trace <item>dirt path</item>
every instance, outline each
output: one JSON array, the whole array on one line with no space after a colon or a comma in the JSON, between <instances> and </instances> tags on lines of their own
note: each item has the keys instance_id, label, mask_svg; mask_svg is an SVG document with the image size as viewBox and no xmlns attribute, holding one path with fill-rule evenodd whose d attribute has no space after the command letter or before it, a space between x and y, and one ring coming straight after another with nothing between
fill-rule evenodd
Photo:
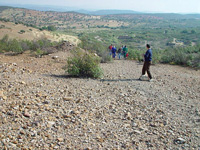
<instances>
[{"instance_id":1,"label":"dirt path","mask_svg":"<svg viewBox=\"0 0 200 150\"><path fill-rule=\"evenodd\" d=\"M67 53L60 52L53 55L60 55L57 60L52 59L50 55L43 58L37 58L31 57L26 54L19 56L8 56L0 55L0 141L0 149L6 148L11 149L68 149L137 149L141 150L150 149L192 149L196 150L200 148L200 71L196 71L191 69L177 66L163 65L158 65L150 67L156 82L138 81L142 65L134 61L117 60L113 63L105 64L100 64L104 71L104 78L99 80L88 79L70 78L64 75L62 68L66 61Z\"/></svg>"}]
</instances>

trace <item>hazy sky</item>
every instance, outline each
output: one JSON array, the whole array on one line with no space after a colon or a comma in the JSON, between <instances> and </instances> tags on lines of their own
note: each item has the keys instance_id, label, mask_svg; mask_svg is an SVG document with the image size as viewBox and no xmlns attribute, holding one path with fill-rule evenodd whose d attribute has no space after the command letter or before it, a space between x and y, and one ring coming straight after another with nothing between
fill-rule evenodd
<instances>
[{"instance_id":1,"label":"hazy sky","mask_svg":"<svg viewBox=\"0 0 200 150\"><path fill-rule=\"evenodd\" d=\"M63 6L74 7L82 9L95 9L93 10L102 9L113 9L130 10L150 12L166 12L187 13L200 13L200 0L0 0L1 3L5 2L9 4L24 4L45 5L52 5Z\"/></svg>"}]
</instances>

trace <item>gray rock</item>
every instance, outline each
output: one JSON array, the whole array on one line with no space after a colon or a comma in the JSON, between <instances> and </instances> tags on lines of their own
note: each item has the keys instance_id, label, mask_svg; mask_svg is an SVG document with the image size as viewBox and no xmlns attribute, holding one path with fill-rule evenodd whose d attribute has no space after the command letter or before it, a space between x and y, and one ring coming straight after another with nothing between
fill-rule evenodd
<instances>
[{"instance_id":1,"label":"gray rock","mask_svg":"<svg viewBox=\"0 0 200 150\"><path fill-rule=\"evenodd\" d=\"M180 137L174 140L174 142L178 144L183 144L187 141L186 140Z\"/></svg>"},{"instance_id":2,"label":"gray rock","mask_svg":"<svg viewBox=\"0 0 200 150\"><path fill-rule=\"evenodd\" d=\"M52 56L52 59L58 59L60 57L58 56Z\"/></svg>"},{"instance_id":3,"label":"gray rock","mask_svg":"<svg viewBox=\"0 0 200 150\"><path fill-rule=\"evenodd\" d=\"M137 130L134 130L133 133L139 135L141 134L141 132Z\"/></svg>"}]
</instances>

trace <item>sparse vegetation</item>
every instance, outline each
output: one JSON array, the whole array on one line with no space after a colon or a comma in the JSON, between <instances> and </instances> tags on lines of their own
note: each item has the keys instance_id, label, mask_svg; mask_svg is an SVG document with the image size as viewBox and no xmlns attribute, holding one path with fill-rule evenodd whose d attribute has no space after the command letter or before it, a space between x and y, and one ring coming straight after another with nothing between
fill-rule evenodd
<instances>
[{"instance_id":1,"label":"sparse vegetation","mask_svg":"<svg viewBox=\"0 0 200 150\"><path fill-rule=\"evenodd\" d=\"M45 26L41 28L38 28L42 31L43 30L53 31L56 31L57 30L55 26L51 25L49 26Z\"/></svg>"},{"instance_id":2,"label":"sparse vegetation","mask_svg":"<svg viewBox=\"0 0 200 150\"><path fill-rule=\"evenodd\" d=\"M200 69L200 45L198 45L196 46L181 48L181 47L170 49L166 49L163 54L161 60L162 63L168 63L174 65L172 64L188 66Z\"/></svg>"},{"instance_id":3,"label":"sparse vegetation","mask_svg":"<svg viewBox=\"0 0 200 150\"><path fill-rule=\"evenodd\" d=\"M44 39L35 40L33 41L25 40L9 39L9 37L10 36L6 35L0 40L0 52L13 52L17 54L22 53L27 50L32 50L30 51L37 52L35 53L41 55L41 53L43 54L47 54L51 53L46 50L47 51L43 51L44 48L48 49L46 48L50 47L55 46L59 44L59 42L52 42L44 38ZM42 51L44 52L39 52Z\"/></svg>"},{"instance_id":4,"label":"sparse vegetation","mask_svg":"<svg viewBox=\"0 0 200 150\"><path fill-rule=\"evenodd\" d=\"M2 6L2 12L7 15L0 19L0 21L12 21L17 24L21 23L27 26L34 27L41 30L45 30L54 31L55 38L58 33L64 33L69 35L78 36L82 41L79 45L79 47L96 54L101 57L101 62L109 62L113 58L109 57L107 48L111 44L115 45L118 49L122 45L127 45L129 52L129 59L132 59L142 61L143 57L142 55L145 51L145 43L150 43L153 50L153 63L155 64L160 62L173 64L184 65L198 68L198 64L199 52L189 52L184 49L192 49L198 45L200 37L200 28L199 15L190 15L168 14L131 14L113 15L95 16L82 14L71 12L40 12L32 10L27 10L15 8L9 8L9 13L7 13L7 8ZM47 41L39 40L31 42L25 41L17 41L13 40L13 41L14 45L18 45L15 51L20 52L29 49L34 51L41 50L52 45ZM8 47L8 43L2 43L0 47L0 51L13 51L13 46ZM25 30L21 30L20 33L24 33ZM36 16L40 15L40 17Z\"/></svg>"},{"instance_id":5,"label":"sparse vegetation","mask_svg":"<svg viewBox=\"0 0 200 150\"><path fill-rule=\"evenodd\" d=\"M100 61L100 58L92 53L84 52L79 49L76 49L74 53L74 56L68 59L67 64L67 70L66 72L70 75L78 77L86 77L97 78L101 77L103 73L99 65Z\"/></svg>"},{"instance_id":6,"label":"sparse vegetation","mask_svg":"<svg viewBox=\"0 0 200 150\"><path fill-rule=\"evenodd\" d=\"M143 61L143 57L144 51L140 50L133 49L129 50L128 54L129 53L128 59L140 61Z\"/></svg>"},{"instance_id":7,"label":"sparse vegetation","mask_svg":"<svg viewBox=\"0 0 200 150\"><path fill-rule=\"evenodd\" d=\"M25 30L20 30L20 33L25 33Z\"/></svg>"},{"instance_id":8,"label":"sparse vegetation","mask_svg":"<svg viewBox=\"0 0 200 150\"><path fill-rule=\"evenodd\" d=\"M94 37L94 39L89 37L86 35L82 35L80 38L82 42L79 45L80 47L84 49L93 52L91 53L96 53L97 55L101 57L101 62L103 62L103 63L112 61L112 59L109 55L108 49L106 45L104 45L104 43L100 41L97 40L99 39L95 39Z\"/></svg>"},{"instance_id":9,"label":"sparse vegetation","mask_svg":"<svg viewBox=\"0 0 200 150\"><path fill-rule=\"evenodd\" d=\"M184 47L169 48L163 51L164 50L161 50L153 49L153 64L162 63L166 63L174 65L181 65L193 67L199 69L200 67L200 45L195 46L188 47L182 48ZM138 50L134 49L129 51L129 59L131 59L139 61L143 61L143 54L146 52L143 50Z\"/></svg>"}]
</instances>

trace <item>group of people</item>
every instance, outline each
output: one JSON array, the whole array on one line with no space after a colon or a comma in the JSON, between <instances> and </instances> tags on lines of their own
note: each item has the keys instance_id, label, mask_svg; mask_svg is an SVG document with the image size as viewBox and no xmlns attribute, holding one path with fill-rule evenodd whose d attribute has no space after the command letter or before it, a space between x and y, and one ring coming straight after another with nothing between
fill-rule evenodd
<instances>
[{"instance_id":1,"label":"group of people","mask_svg":"<svg viewBox=\"0 0 200 150\"><path fill-rule=\"evenodd\" d=\"M143 56L144 56L144 62L142 70L142 74L140 78L138 79L142 80L146 73L146 71L150 82L151 80L152 82L152 76L150 72L150 67L152 60L152 51L149 44L146 44L147 51L146 52ZM117 52L117 48L111 44L109 47L110 55L111 56L114 58L116 57L116 51L118 54L118 58L121 59L121 58L122 53L125 59L128 57L128 49L126 45L124 46L122 45L118 50Z\"/></svg>"},{"instance_id":2,"label":"group of people","mask_svg":"<svg viewBox=\"0 0 200 150\"><path fill-rule=\"evenodd\" d=\"M128 56L128 49L126 45L124 46L122 45L117 51L117 48L111 44L109 47L108 46L110 56L113 56L111 57L115 59L116 57L116 52L118 54L118 58L121 59L121 56L123 56L125 60Z\"/></svg>"}]
</instances>

